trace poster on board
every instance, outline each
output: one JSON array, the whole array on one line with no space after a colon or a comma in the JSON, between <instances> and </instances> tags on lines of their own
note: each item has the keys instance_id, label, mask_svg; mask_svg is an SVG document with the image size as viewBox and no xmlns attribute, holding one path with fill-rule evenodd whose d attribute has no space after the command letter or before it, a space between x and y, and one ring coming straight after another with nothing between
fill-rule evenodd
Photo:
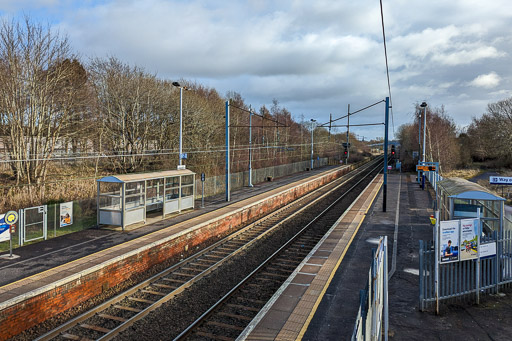
<instances>
[{"instance_id":1,"label":"poster on board","mask_svg":"<svg viewBox=\"0 0 512 341\"><path fill-rule=\"evenodd\" d=\"M459 220L451 220L449 221L441 221L439 225L440 230L440 234L439 238L440 242L440 264L454 262L459 260Z\"/></svg>"},{"instance_id":2,"label":"poster on board","mask_svg":"<svg viewBox=\"0 0 512 341\"><path fill-rule=\"evenodd\" d=\"M6 223L4 218L5 214L0 214L0 242L10 240L10 236L9 225Z\"/></svg>"},{"instance_id":3,"label":"poster on board","mask_svg":"<svg viewBox=\"0 0 512 341\"><path fill-rule=\"evenodd\" d=\"M73 201L69 202L63 203L60 204L60 227L68 226L73 224Z\"/></svg>"},{"instance_id":4,"label":"poster on board","mask_svg":"<svg viewBox=\"0 0 512 341\"><path fill-rule=\"evenodd\" d=\"M475 259L478 257L478 232L479 228L478 219L462 219L460 227L461 231L460 238L460 261Z\"/></svg>"}]
</instances>

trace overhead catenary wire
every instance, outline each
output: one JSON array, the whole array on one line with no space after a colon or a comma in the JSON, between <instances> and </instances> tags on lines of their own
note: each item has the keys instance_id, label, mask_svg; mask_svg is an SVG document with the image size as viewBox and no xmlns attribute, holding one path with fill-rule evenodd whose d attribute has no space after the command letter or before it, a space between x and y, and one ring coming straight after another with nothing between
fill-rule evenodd
<instances>
[{"instance_id":1,"label":"overhead catenary wire","mask_svg":"<svg viewBox=\"0 0 512 341\"><path fill-rule=\"evenodd\" d=\"M131 153L127 152L122 154L109 155L103 154L99 155L79 156L70 156L46 158L34 158L22 159L4 160L0 160L0 164L4 163L21 162L53 161L79 160L94 159L100 159L117 158L130 157L153 156L157 156L178 154L179 152L175 151L163 152L150 152L146 151L142 153ZM291 144L279 145L269 145L263 144L250 147L253 149L271 149L291 147L310 146L310 143L305 143L303 144L297 144L289 145ZM226 148L220 148L218 149L187 151L188 154L209 153L226 152ZM239 151L248 149L248 145L244 145L230 149L230 151ZM333 143L331 142L316 142L315 145Z\"/></svg>"},{"instance_id":2,"label":"overhead catenary wire","mask_svg":"<svg viewBox=\"0 0 512 341\"><path fill-rule=\"evenodd\" d=\"M388 62L387 49L385 31L383 8L382 0L380 0L381 19L382 25L383 41L385 57L387 80L389 96L389 100L391 112L392 124L393 130L393 134L395 133L394 124L393 109L391 91L390 83L389 66Z\"/></svg>"}]
</instances>

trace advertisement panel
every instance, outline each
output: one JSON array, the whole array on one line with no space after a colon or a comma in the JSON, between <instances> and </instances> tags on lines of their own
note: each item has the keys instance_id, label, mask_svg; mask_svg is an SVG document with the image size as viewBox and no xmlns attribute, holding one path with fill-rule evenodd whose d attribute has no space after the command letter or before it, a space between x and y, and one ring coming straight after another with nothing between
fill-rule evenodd
<instances>
[{"instance_id":1,"label":"advertisement panel","mask_svg":"<svg viewBox=\"0 0 512 341\"><path fill-rule=\"evenodd\" d=\"M10 235L9 226L5 221L4 216L5 218L5 214L0 214L0 242L10 240Z\"/></svg>"},{"instance_id":2,"label":"advertisement panel","mask_svg":"<svg viewBox=\"0 0 512 341\"><path fill-rule=\"evenodd\" d=\"M479 228L478 219L463 219L460 224L461 228L460 248L460 261L475 259L478 257L478 240Z\"/></svg>"},{"instance_id":3,"label":"advertisement panel","mask_svg":"<svg viewBox=\"0 0 512 341\"><path fill-rule=\"evenodd\" d=\"M441 221L439 225L440 231L440 238L439 236L440 244L440 264L454 262L459 260L459 220L451 220L449 221Z\"/></svg>"},{"instance_id":4,"label":"advertisement panel","mask_svg":"<svg viewBox=\"0 0 512 341\"><path fill-rule=\"evenodd\" d=\"M68 226L73 224L73 201L69 202L63 203L60 204L60 227Z\"/></svg>"}]
</instances>

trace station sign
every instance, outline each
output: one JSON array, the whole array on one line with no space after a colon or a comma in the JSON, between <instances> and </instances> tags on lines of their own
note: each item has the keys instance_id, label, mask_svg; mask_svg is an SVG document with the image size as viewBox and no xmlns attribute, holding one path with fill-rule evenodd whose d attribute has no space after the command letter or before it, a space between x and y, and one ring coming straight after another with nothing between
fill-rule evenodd
<instances>
[{"instance_id":1,"label":"station sign","mask_svg":"<svg viewBox=\"0 0 512 341\"><path fill-rule=\"evenodd\" d=\"M187 159L188 155L187 153L181 153L180 155L180 159Z\"/></svg>"},{"instance_id":2,"label":"station sign","mask_svg":"<svg viewBox=\"0 0 512 341\"><path fill-rule=\"evenodd\" d=\"M490 184L505 185L512 185L512 177L493 176L490 176L490 180L489 178Z\"/></svg>"},{"instance_id":3,"label":"station sign","mask_svg":"<svg viewBox=\"0 0 512 341\"><path fill-rule=\"evenodd\" d=\"M436 171L436 166L434 165L428 165L430 166L424 165L417 165L416 168L417 171Z\"/></svg>"},{"instance_id":4,"label":"station sign","mask_svg":"<svg viewBox=\"0 0 512 341\"><path fill-rule=\"evenodd\" d=\"M9 211L5 214L4 218L5 222L6 223L10 225L11 225L15 224L18 220L18 213L15 211Z\"/></svg>"}]
</instances>

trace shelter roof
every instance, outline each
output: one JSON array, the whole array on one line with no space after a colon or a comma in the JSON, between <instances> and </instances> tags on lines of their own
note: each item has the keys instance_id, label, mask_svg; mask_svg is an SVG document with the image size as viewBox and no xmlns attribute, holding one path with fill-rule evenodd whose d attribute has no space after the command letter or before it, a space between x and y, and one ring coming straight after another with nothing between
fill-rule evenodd
<instances>
[{"instance_id":1,"label":"shelter roof","mask_svg":"<svg viewBox=\"0 0 512 341\"><path fill-rule=\"evenodd\" d=\"M492 193L484 187L476 183L471 182L467 180L459 178L445 178L437 183L442 187L449 197L460 199L486 200L497 201L503 201L506 200Z\"/></svg>"},{"instance_id":2,"label":"shelter roof","mask_svg":"<svg viewBox=\"0 0 512 341\"><path fill-rule=\"evenodd\" d=\"M156 179L176 176L191 175L196 174L187 168L183 170L174 170L164 171L145 173L140 173L126 174L107 176L97 180L98 182L121 183L135 182L140 181Z\"/></svg>"}]
</instances>

